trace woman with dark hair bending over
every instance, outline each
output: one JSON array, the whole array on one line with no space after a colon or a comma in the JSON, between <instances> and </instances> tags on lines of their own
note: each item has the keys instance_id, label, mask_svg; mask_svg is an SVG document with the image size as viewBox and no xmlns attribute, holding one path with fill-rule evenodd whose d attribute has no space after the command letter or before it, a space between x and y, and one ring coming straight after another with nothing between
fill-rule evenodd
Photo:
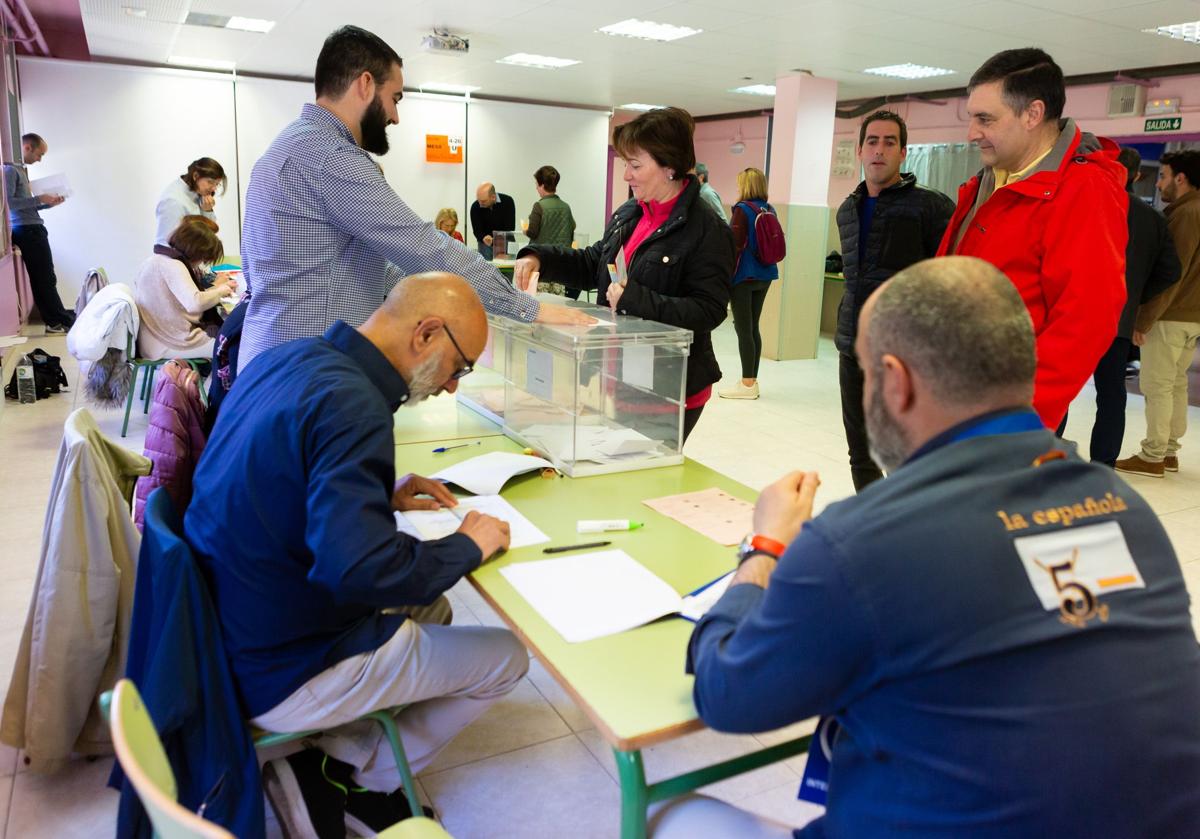
<instances>
[{"instance_id":1,"label":"woman with dark hair bending over","mask_svg":"<svg viewBox=\"0 0 1200 839\"><path fill-rule=\"evenodd\" d=\"M218 186L223 194L227 186L228 179L222 166L213 158L203 157L190 163L186 172L170 182L163 191L156 206L157 227L155 245L169 245L169 238L185 216L200 215L215 222L215 198Z\"/></svg>"},{"instance_id":2,"label":"woman with dark hair bending over","mask_svg":"<svg viewBox=\"0 0 1200 839\"><path fill-rule=\"evenodd\" d=\"M597 299L617 312L692 330L693 342L686 369L684 440L689 435L721 374L712 346L711 331L725 319L735 259L732 231L699 196L700 183L687 172L695 166L694 121L686 111L674 107L652 110L613 130L613 146L626 163L624 178L634 197L616 210L600 240L584 249L533 244L519 252L513 280L520 289L532 291L533 272L540 272L540 280L598 291ZM607 265L623 262L629 267L625 285L611 282Z\"/></svg>"}]
</instances>

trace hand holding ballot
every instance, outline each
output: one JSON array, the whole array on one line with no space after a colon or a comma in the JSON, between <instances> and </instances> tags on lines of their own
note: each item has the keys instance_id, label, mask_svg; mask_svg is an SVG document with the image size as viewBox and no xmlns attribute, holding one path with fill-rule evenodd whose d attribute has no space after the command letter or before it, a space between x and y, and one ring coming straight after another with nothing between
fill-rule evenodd
<instances>
[{"instance_id":1,"label":"hand holding ballot","mask_svg":"<svg viewBox=\"0 0 1200 839\"><path fill-rule=\"evenodd\" d=\"M515 260L513 271L513 281L517 289L529 293L535 293L537 280L540 271L540 259L535 255L528 255Z\"/></svg>"},{"instance_id":2,"label":"hand holding ballot","mask_svg":"<svg viewBox=\"0 0 1200 839\"><path fill-rule=\"evenodd\" d=\"M613 283L608 286L606 295L609 306L615 312L619 300L623 293L625 286L617 283Z\"/></svg>"}]
</instances>

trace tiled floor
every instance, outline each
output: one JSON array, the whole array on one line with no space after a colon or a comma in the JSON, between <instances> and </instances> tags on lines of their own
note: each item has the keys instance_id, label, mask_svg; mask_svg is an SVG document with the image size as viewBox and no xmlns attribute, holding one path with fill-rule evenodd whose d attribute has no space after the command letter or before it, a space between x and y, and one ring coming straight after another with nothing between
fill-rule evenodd
<instances>
[{"instance_id":1,"label":"tiled floor","mask_svg":"<svg viewBox=\"0 0 1200 839\"><path fill-rule=\"evenodd\" d=\"M455 740L420 779L421 791L443 813L448 830L459 839L610 837L617 835L619 805L611 752L583 714L535 661L522 684ZM816 469L822 474L819 508L852 492L840 422L836 356L830 342L822 341L818 360L762 364L759 401L712 401L688 445L688 455L757 489L791 468ZM0 617L0 690L6 691L36 569L45 505L63 422L73 406L73 394L64 394L30 407L10 403L0 411ZM14 750L0 746L0 839L68 839L109 834L114 819L116 795L102 786L111 760L79 761L53 778L23 772ZM1158 510L1179 554L1190 589L1200 593L1200 459L1189 456L1190 445L1182 453L1183 470L1162 480L1131 478L1130 483ZM795 800L804 758L798 758L714 785L709 792L755 811L799 826L818 811ZM783 740L785 733L732 736L704 732L647 751L647 770L652 779ZM468 585L460 584L450 593L458 623L497 624L498 619ZM1073 406L1067 438L1086 439L1094 413L1089 388ZM716 335L717 351L728 376L737 375L736 342L728 322ZM1133 453L1143 428L1142 400L1131 396L1124 454ZM63 337L46 337L31 342L63 357L71 382L78 380ZM96 412L102 428L112 439L119 437L120 412ZM144 417L134 417L126 444L139 451L145 431ZM1192 409L1191 421L1200 424L1200 411Z\"/></svg>"}]
</instances>

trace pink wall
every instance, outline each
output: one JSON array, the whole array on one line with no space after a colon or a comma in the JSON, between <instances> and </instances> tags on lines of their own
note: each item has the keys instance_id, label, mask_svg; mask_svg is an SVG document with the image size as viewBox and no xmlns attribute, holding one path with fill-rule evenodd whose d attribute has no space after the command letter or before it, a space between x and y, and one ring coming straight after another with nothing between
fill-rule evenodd
<instances>
[{"instance_id":1,"label":"pink wall","mask_svg":"<svg viewBox=\"0 0 1200 839\"><path fill-rule=\"evenodd\" d=\"M738 194L736 180L737 174L750 166L765 170L768 130L768 118L764 116L697 123L695 135L695 147L697 162L705 163L709 168L709 181L721 197L727 209L736 202ZM745 144L745 150L738 155L730 151L730 145L740 132L740 140Z\"/></svg>"},{"instance_id":2,"label":"pink wall","mask_svg":"<svg viewBox=\"0 0 1200 839\"><path fill-rule=\"evenodd\" d=\"M1145 117L1111 118L1107 116L1107 101L1110 84L1068 87L1065 115L1074 118L1083 130L1109 137L1142 137L1151 142L1175 140L1176 134L1144 134ZM894 103L887 106L901 115L909 126L909 144L965 142L967 127L966 98L957 98L940 105L919 101ZM1176 97L1181 100L1182 125L1178 134L1192 134L1200 132L1200 74L1157 79L1158 86L1147 89L1147 99ZM857 178L831 178L828 200L831 207L837 207L858 182ZM835 124L834 149L839 140L856 139L860 120L839 120Z\"/></svg>"}]
</instances>

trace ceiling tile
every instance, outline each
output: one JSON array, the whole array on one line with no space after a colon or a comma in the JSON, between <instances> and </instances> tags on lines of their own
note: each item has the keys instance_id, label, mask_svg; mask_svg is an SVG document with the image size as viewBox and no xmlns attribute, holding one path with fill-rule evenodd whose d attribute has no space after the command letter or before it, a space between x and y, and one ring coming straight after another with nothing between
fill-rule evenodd
<instances>
[{"instance_id":1,"label":"ceiling tile","mask_svg":"<svg viewBox=\"0 0 1200 839\"><path fill-rule=\"evenodd\" d=\"M452 81L479 85L490 95L607 105L625 101L684 102L699 114L770 106L771 100L727 93L746 76L764 83L796 67L838 80L840 98L899 94L961 85L981 62L996 51L1035 43L1043 46L1071 73L1200 61L1200 47L1141 34L1139 28L1200 18L1200 4L1191 0L1087 0L957 0L754 0L510 0L411 0L387 4L374 0L80 0L89 46L95 55L161 63L170 52L201 52L209 57L234 57L241 71L309 77L324 37L348 20L378 33L404 57L408 82ZM596 28L631 17L703 28L702 34L666 44L603 36ZM178 26L189 11L271 18L277 26L267 35ZM956 75L916 82L863 75L864 67L907 62L954 68ZM558 72L497 65L495 59L520 50L580 59L581 64ZM421 38L436 27L469 37L471 49L466 57L421 51ZM122 11L125 4L146 8L146 18L134 18Z\"/></svg>"}]
</instances>

